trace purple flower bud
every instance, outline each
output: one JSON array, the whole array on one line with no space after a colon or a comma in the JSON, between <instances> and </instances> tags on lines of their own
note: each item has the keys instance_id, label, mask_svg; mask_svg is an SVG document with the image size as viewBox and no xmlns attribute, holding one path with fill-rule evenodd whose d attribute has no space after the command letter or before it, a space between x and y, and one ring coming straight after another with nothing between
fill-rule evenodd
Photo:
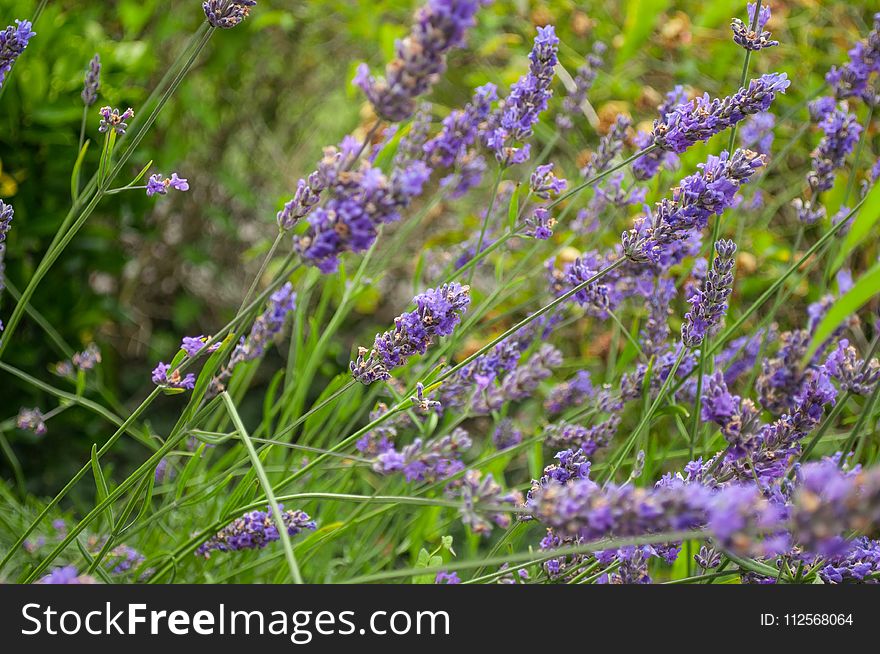
<instances>
[{"instance_id":1,"label":"purple flower bud","mask_svg":"<svg viewBox=\"0 0 880 654\"><path fill-rule=\"evenodd\" d=\"M203 9L206 17L210 25L215 28L226 29L230 29L235 27L248 17L250 8L256 5L256 0L209 0L203 3Z\"/></svg>"},{"instance_id":2,"label":"purple flower bud","mask_svg":"<svg viewBox=\"0 0 880 654\"><path fill-rule=\"evenodd\" d=\"M32 23L27 20L15 20L15 26L10 25L0 32L0 88L2 88L7 76L18 57L22 54L31 38L37 34L32 31Z\"/></svg>"},{"instance_id":3,"label":"purple flower bud","mask_svg":"<svg viewBox=\"0 0 880 654\"><path fill-rule=\"evenodd\" d=\"M128 127L127 121L134 117L134 112L130 107L120 114L119 109L106 106L100 109L99 114L101 118L99 126L99 132L106 133L112 129L119 135L124 135Z\"/></svg>"}]
</instances>

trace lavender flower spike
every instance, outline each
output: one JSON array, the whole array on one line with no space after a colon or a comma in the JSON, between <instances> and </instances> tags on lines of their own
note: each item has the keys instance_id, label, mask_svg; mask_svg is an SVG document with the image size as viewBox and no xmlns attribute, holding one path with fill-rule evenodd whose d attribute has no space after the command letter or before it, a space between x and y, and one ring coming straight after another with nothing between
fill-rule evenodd
<instances>
[{"instance_id":1,"label":"lavender flower spike","mask_svg":"<svg viewBox=\"0 0 880 654\"><path fill-rule=\"evenodd\" d=\"M686 314L682 329L682 340L686 346L693 348L699 347L706 336L721 323L728 308L727 302L732 292L734 260L736 246L733 241L721 239L715 245L717 255L702 287L688 300L692 305L691 311Z\"/></svg>"},{"instance_id":2,"label":"lavender flower spike","mask_svg":"<svg viewBox=\"0 0 880 654\"><path fill-rule=\"evenodd\" d=\"M552 95L550 87L554 77L559 40L555 34L554 27L550 25L545 27L539 27L533 48L529 56L530 62L529 72L514 84L509 94L497 111L490 116L487 130L484 137L487 147L495 152L497 160L504 166L522 163L529 158L529 144L522 144L531 137L534 125L539 121L540 115L547 107L549 99Z\"/></svg>"},{"instance_id":3,"label":"lavender flower spike","mask_svg":"<svg viewBox=\"0 0 880 654\"><path fill-rule=\"evenodd\" d=\"M710 99L708 94L677 106L674 110L654 122L652 133L654 144L660 148L680 154L696 143L707 140L716 134L739 122L749 115L765 111L769 108L778 93L784 93L790 83L785 73L772 73L750 81L748 88L742 88L733 95L720 99Z\"/></svg>"},{"instance_id":4,"label":"lavender flower spike","mask_svg":"<svg viewBox=\"0 0 880 654\"><path fill-rule=\"evenodd\" d=\"M642 262L652 261L657 266L668 262L673 245L705 227L711 214L719 215L732 205L739 187L748 181L757 170L765 164L767 158L752 151L739 149L731 156L725 151L718 157L710 156L705 163L699 166L700 171L683 179L674 191L672 199L665 199L658 203L650 214L636 221L634 228L623 234L622 239L624 253L631 261Z\"/></svg>"},{"instance_id":5,"label":"lavender flower spike","mask_svg":"<svg viewBox=\"0 0 880 654\"><path fill-rule=\"evenodd\" d=\"M263 549L270 543L280 539L278 530L269 508L265 511L251 511L238 518L217 533L199 547L195 553L208 559L212 551L228 552L249 549ZM294 536L306 529L315 531L317 524L305 512L298 510L283 510L283 505L278 505L282 512L282 519L289 535Z\"/></svg>"},{"instance_id":6,"label":"lavender flower spike","mask_svg":"<svg viewBox=\"0 0 880 654\"><path fill-rule=\"evenodd\" d=\"M99 55L95 54L91 60L84 81L84 85L81 96L85 106L90 107L96 102L100 85L101 64Z\"/></svg>"},{"instance_id":7,"label":"lavender flower spike","mask_svg":"<svg viewBox=\"0 0 880 654\"><path fill-rule=\"evenodd\" d=\"M579 113L590 89L591 89L603 60L602 58L606 50L605 44L601 42L595 42L592 51L586 58L586 62L578 69L573 81L574 89L564 98L561 111L556 115L556 125L562 132L574 128L574 116Z\"/></svg>"},{"instance_id":8,"label":"lavender flower spike","mask_svg":"<svg viewBox=\"0 0 880 654\"><path fill-rule=\"evenodd\" d=\"M36 33L32 31L32 25L30 21L24 20L15 20L15 26L8 26L4 31L0 32L0 88L2 88L7 76L15 62L25 49L29 41Z\"/></svg>"},{"instance_id":9,"label":"lavender flower spike","mask_svg":"<svg viewBox=\"0 0 880 654\"><path fill-rule=\"evenodd\" d=\"M833 185L836 170L844 166L846 157L854 149L862 130L862 126L858 123L856 115L849 111L846 103L842 102L839 106L825 115L819 125L824 134L819 144L811 154L812 160L812 168L807 176L807 181L815 193L829 190Z\"/></svg>"},{"instance_id":10,"label":"lavender flower spike","mask_svg":"<svg viewBox=\"0 0 880 654\"><path fill-rule=\"evenodd\" d=\"M256 0L210 0L203 3L203 9L206 17L210 25L215 28L226 29L230 29L235 27L248 17L250 8L257 4Z\"/></svg>"},{"instance_id":11,"label":"lavender flower spike","mask_svg":"<svg viewBox=\"0 0 880 654\"><path fill-rule=\"evenodd\" d=\"M429 91L446 69L446 53L463 43L466 31L475 23L475 15L480 5L487 4L487 0L430 0L416 12L414 24L409 35L396 43L396 57L386 66L385 77L371 77L367 64L361 64L353 81L365 94L379 117L392 122L404 121L416 111L416 99Z\"/></svg>"},{"instance_id":12,"label":"lavender flower spike","mask_svg":"<svg viewBox=\"0 0 880 654\"><path fill-rule=\"evenodd\" d=\"M437 289L429 289L412 300L418 309L398 316L395 320L395 329L376 336L372 350L368 352L365 348L359 348L357 360L350 362L350 370L357 381L367 385L377 380L391 379L390 371L405 364L408 358L417 354L424 354L435 338L450 335L460 320L460 315L467 310L470 303L470 288L456 283L449 283Z\"/></svg>"},{"instance_id":13,"label":"lavender flower spike","mask_svg":"<svg viewBox=\"0 0 880 654\"><path fill-rule=\"evenodd\" d=\"M731 28L733 32L733 40L739 45L747 50L756 51L778 45L779 42L771 39L771 32L763 30L771 15L770 7L765 4L761 5L757 18L757 23L755 23L755 17L756 3L749 3L747 7L748 17L748 23L744 23L741 19L737 18L732 19ZM755 25L754 30L751 25Z\"/></svg>"}]
</instances>

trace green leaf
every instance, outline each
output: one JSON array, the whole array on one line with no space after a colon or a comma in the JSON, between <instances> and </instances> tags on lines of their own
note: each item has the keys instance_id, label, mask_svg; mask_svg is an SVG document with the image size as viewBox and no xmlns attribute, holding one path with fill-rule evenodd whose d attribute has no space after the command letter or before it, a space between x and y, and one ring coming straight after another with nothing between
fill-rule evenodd
<instances>
[{"instance_id":1,"label":"green leaf","mask_svg":"<svg viewBox=\"0 0 880 654\"><path fill-rule=\"evenodd\" d=\"M91 461L92 469L95 480L97 492L97 498L96 505L102 502L109 496L109 490L104 476L98 460L97 451L97 445L93 444L91 451ZM113 524L113 517L111 505L108 504L106 513L111 525Z\"/></svg>"},{"instance_id":2,"label":"green leaf","mask_svg":"<svg viewBox=\"0 0 880 654\"><path fill-rule=\"evenodd\" d=\"M838 270L848 256L865 240L880 217L880 184L874 184L866 196L860 210L856 216L831 269L832 272Z\"/></svg>"},{"instance_id":3,"label":"green leaf","mask_svg":"<svg viewBox=\"0 0 880 654\"><path fill-rule=\"evenodd\" d=\"M671 4L669 0L629 0L626 4L626 16L622 32L625 36L623 43L617 55L617 65L619 66L629 60L649 38L654 29L656 23Z\"/></svg>"},{"instance_id":4,"label":"green leaf","mask_svg":"<svg viewBox=\"0 0 880 654\"><path fill-rule=\"evenodd\" d=\"M519 213L519 185L518 183L511 196L508 211L508 228L511 232L515 229L518 215Z\"/></svg>"},{"instance_id":5,"label":"green leaf","mask_svg":"<svg viewBox=\"0 0 880 654\"><path fill-rule=\"evenodd\" d=\"M804 360L809 361L823 343L830 337L840 324L853 315L873 297L880 292L880 263L877 263L866 273L856 281L852 289L835 301L831 306L815 330L811 343Z\"/></svg>"},{"instance_id":6,"label":"green leaf","mask_svg":"<svg viewBox=\"0 0 880 654\"><path fill-rule=\"evenodd\" d=\"M71 176L71 196L74 202L76 201L79 196L79 187L81 168L87 151L90 144L90 140L86 140L78 155L73 168Z\"/></svg>"}]
</instances>

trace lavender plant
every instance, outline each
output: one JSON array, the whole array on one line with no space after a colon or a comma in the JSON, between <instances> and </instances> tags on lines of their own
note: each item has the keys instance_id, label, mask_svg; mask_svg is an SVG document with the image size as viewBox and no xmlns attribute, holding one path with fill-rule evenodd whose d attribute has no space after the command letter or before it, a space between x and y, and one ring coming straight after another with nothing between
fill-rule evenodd
<instances>
[{"instance_id":1,"label":"lavender plant","mask_svg":"<svg viewBox=\"0 0 880 654\"><path fill-rule=\"evenodd\" d=\"M174 339L157 339L136 361L136 402L105 385L124 353L108 324L73 347L38 310L49 287L36 290L96 211L147 212L144 222L183 205L233 215L238 195L213 192L225 175L171 160L151 162L144 152L151 130L213 36L247 40L266 29L257 2L203 2L203 23L147 101L129 110L112 65L79 62L76 85L85 113L71 183L72 205L45 254L28 270L17 264L9 288L14 305L0 338L0 376L33 398L0 422L0 447L14 475L0 496L16 533L5 537L0 580L48 583L203 581L497 581L501 583L706 583L725 576L743 583L876 583L880 578L880 446L875 431L880 375L873 212L877 207L875 133L878 25L816 73L828 86L812 95L781 71L749 77L750 59L784 39L765 4L749 4L718 45L745 59L740 78L718 71L649 91L625 49L575 39L565 23L501 26L503 8L481 0L427 0L401 32L381 75L362 64L352 76L363 114L358 124L334 119L331 146L295 157L300 166L284 198L257 201L263 212L253 278L242 297L229 297L233 271L220 271L206 284L229 301L220 311L186 313L174 305ZM103 435L91 451L67 453L83 466L50 500L30 497L17 451L59 439L74 412L90 414L90 434ZM0 200L0 293L5 289L4 254L28 247L32 216ZM0 86L33 36L31 21L19 21L0 35ZM59 350L38 363L19 352L29 335L41 333ZM780 46L760 68L784 69L787 50ZM136 450L128 475L107 459ZM94 500L86 508L67 502L75 491ZM567 93L558 78L562 68L575 71ZM494 48L492 31L517 31ZM82 490L93 474L99 491Z\"/></svg>"}]
</instances>

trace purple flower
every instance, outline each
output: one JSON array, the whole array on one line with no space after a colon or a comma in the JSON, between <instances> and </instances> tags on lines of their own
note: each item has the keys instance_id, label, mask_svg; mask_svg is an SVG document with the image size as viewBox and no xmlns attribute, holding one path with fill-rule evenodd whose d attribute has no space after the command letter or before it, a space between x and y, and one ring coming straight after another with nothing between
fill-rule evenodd
<instances>
[{"instance_id":1,"label":"purple flower","mask_svg":"<svg viewBox=\"0 0 880 654\"><path fill-rule=\"evenodd\" d=\"M526 219L527 228L523 233L538 240L547 240L551 238L553 234L553 230L556 224L556 220L550 214L547 208L539 205L534 211L530 217Z\"/></svg>"},{"instance_id":2,"label":"purple flower","mask_svg":"<svg viewBox=\"0 0 880 654\"><path fill-rule=\"evenodd\" d=\"M106 133L112 129L119 135L124 135L128 127L127 121L134 117L134 112L130 107L120 114L119 109L106 106L100 109L99 113L100 117L99 132Z\"/></svg>"},{"instance_id":3,"label":"purple flower","mask_svg":"<svg viewBox=\"0 0 880 654\"><path fill-rule=\"evenodd\" d=\"M59 567L54 569L47 575L41 578L37 583L42 584L96 584L95 578L85 575L78 575L76 567L69 565L70 566Z\"/></svg>"},{"instance_id":4,"label":"purple flower","mask_svg":"<svg viewBox=\"0 0 880 654\"><path fill-rule=\"evenodd\" d=\"M612 415L611 417L588 428L562 420L546 425L543 432L545 444L552 449L579 450L586 456L590 457L600 448L608 444L615 434L620 422L620 416Z\"/></svg>"},{"instance_id":5,"label":"purple flower","mask_svg":"<svg viewBox=\"0 0 880 654\"><path fill-rule=\"evenodd\" d=\"M546 109L552 93L550 87L553 80L555 67L557 63L557 51L559 40L556 36L554 27L550 25L545 27L539 27L530 56L529 72L513 85L507 98L502 101L501 105L489 118L489 122L484 138L486 146L494 152L498 161L504 166L522 163L529 158L529 144L525 143L532 135L534 126L539 121L541 113Z\"/></svg>"},{"instance_id":6,"label":"purple flower","mask_svg":"<svg viewBox=\"0 0 880 654\"><path fill-rule=\"evenodd\" d=\"M194 357L205 348L205 353L214 353L222 344L218 342L212 344L206 348L208 337L201 335L192 337L189 336L183 337L180 348L186 352L189 357Z\"/></svg>"},{"instance_id":7,"label":"purple flower","mask_svg":"<svg viewBox=\"0 0 880 654\"><path fill-rule=\"evenodd\" d=\"M592 382L590 372L582 369L571 379L555 386L549 393L544 403L545 409L551 413L559 413L570 407L582 404L587 400L594 397L596 390Z\"/></svg>"},{"instance_id":8,"label":"purple flower","mask_svg":"<svg viewBox=\"0 0 880 654\"><path fill-rule=\"evenodd\" d=\"M451 483L447 489L447 494L463 503L460 513L464 524L468 526L473 533L486 537L492 532L492 523L504 529L510 525L511 519L509 513L492 509L487 507L517 506L522 504L523 499L520 493L514 491L505 493L499 484L495 482L491 474L484 474L477 470L468 470L462 478Z\"/></svg>"},{"instance_id":9,"label":"purple flower","mask_svg":"<svg viewBox=\"0 0 880 654\"><path fill-rule=\"evenodd\" d=\"M654 144L660 148L680 154L699 141L706 141L714 135L743 120L746 116L765 111L769 108L778 93L784 93L790 83L785 73L773 73L751 80L748 87L741 89L731 96L712 99L707 94L677 106L673 110L654 122L652 133Z\"/></svg>"},{"instance_id":10,"label":"purple flower","mask_svg":"<svg viewBox=\"0 0 880 654\"><path fill-rule=\"evenodd\" d=\"M386 475L402 472L407 482L431 482L448 477L461 471L464 467L460 454L471 447L472 442L466 431L457 427L449 434L425 442L420 439L415 440L398 451L393 446L385 449L376 456L372 469L379 474Z\"/></svg>"},{"instance_id":11,"label":"purple flower","mask_svg":"<svg viewBox=\"0 0 880 654\"><path fill-rule=\"evenodd\" d=\"M229 524L201 545L196 551L197 555L209 558L212 551L229 552L250 549L261 549L280 538L271 507L264 511L257 510L246 513ZM279 505L288 535L294 536L307 529L314 531L318 526L305 512L298 510L283 510L283 505Z\"/></svg>"},{"instance_id":12,"label":"purple flower","mask_svg":"<svg viewBox=\"0 0 880 654\"><path fill-rule=\"evenodd\" d=\"M717 255L702 287L688 300L693 308L686 314L682 329L682 340L687 347L694 348L699 347L706 336L720 325L728 308L728 299L732 292L735 247L733 241L721 239L715 245Z\"/></svg>"},{"instance_id":13,"label":"purple flower","mask_svg":"<svg viewBox=\"0 0 880 654\"><path fill-rule=\"evenodd\" d=\"M16 425L18 429L29 431L38 436L42 436L46 434L48 430L45 421L45 417L38 408L29 409L22 407L20 410L16 420Z\"/></svg>"},{"instance_id":14,"label":"purple flower","mask_svg":"<svg viewBox=\"0 0 880 654\"><path fill-rule=\"evenodd\" d=\"M862 130L854 113L849 112L845 103L841 103L837 108L827 114L818 125L825 134L811 155L812 159L812 168L806 177L814 193L829 190L833 185L835 171L844 165L846 157L854 149Z\"/></svg>"},{"instance_id":15,"label":"purple flower","mask_svg":"<svg viewBox=\"0 0 880 654\"><path fill-rule=\"evenodd\" d=\"M598 68L602 65L602 57L607 49L603 42L595 42L591 53L586 58L586 62L578 68L573 80L574 87L563 100L562 107L556 118L557 127L563 132L574 127L574 117L582 111L582 106L594 82L598 72Z\"/></svg>"},{"instance_id":16,"label":"purple flower","mask_svg":"<svg viewBox=\"0 0 880 654\"><path fill-rule=\"evenodd\" d=\"M270 296L267 308L254 322L247 337L242 337L233 351L228 363L212 381L212 390L214 394L221 392L230 378L236 366L247 361L252 361L262 356L266 348L281 331L284 326L287 316L295 310L297 294L293 290L292 284L287 282Z\"/></svg>"},{"instance_id":17,"label":"purple flower","mask_svg":"<svg viewBox=\"0 0 880 654\"><path fill-rule=\"evenodd\" d=\"M494 84L489 83L475 89L473 99L462 109L453 111L443 120L441 130L436 136L425 143L424 151L431 163L436 166L450 167L457 162L461 164L469 149L476 141L480 127L488 117L492 104L497 98L497 91Z\"/></svg>"},{"instance_id":18,"label":"purple flower","mask_svg":"<svg viewBox=\"0 0 880 654\"><path fill-rule=\"evenodd\" d=\"M544 200L548 200L562 193L567 188L567 180L559 178L553 173L554 164L550 163L537 166L530 178L530 190L532 194Z\"/></svg>"},{"instance_id":19,"label":"purple flower","mask_svg":"<svg viewBox=\"0 0 880 654\"><path fill-rule=\"evenodd\" d=\"M206 17L210 25L215 28L226 29L230 29L235 27L248 17L250 8L256 5L256 0L209 0L203 3L203 9Z\"/></svg>"},{"instance_id":20,"label":"purple flower","mask_svg":"<svg viewBox=\"0 0 880 654\"><path fill-rule=\"evenodd\" d=\"M831 376L839 381L842 389L856 395L866 396L871 394L880 377L880 363L876 358L866 361L860 359L856 350L847 339L841 339L836 347L827 358L824 365Z\"/></svg>"},{"instance_id":21,"label":"purple flower","mask_svg":"<svg viewBox=\"0 0 880 654\"><path fill-rule=\"evenodd\" d=\"M769 112L762 112L753 115L746 119L740 132L740 141L743 147L752 149L761 154L769 154L774 138L773 130L775 125L775 116Z\"/></svg>"},{"instance_id":22,"label":"purple flower","mask_svg":"<svg viewBox=\"0 0 880 654\"><path fill-rule=\"evenodd\" d=\"M189 373L182 377L178 369L171 370L169 365L163 362L159 362L152 373L152 382L158 386L173 389L193 390L196 380L194 373Z\"/></svg>"},{"instance_id":23,"label":"purple flower","mask_svg":"<svg viewBox=\"0 0 880 654\"><path fill-rule=\"evenodd\" d=\"M11 227L11 224L14 217L14 210L12 205L6 203L2 200L0 200L0 243L4 242Z\"/></svg>"},{"instance_id":24,"label":"purple flower","mask_svg":"<svg viewBox=\"0 0 880 654\"><path fill-rule=\"evenodd\" d=\"M441 402L432 399L424 394L424 385L419 381L416 388L416 395L410 398L414 409L420 413L426 415L430 413L442 413L442 406Z\"/></svg>"},{"instance_id":25,"label":"purple flower","mask_svg":"<svg viewBox=\"0 0 880 654\"><path fill-rule=\"evenodd\" d=\"M446 55L448 51L463 44L466 32L475 22L475 15L480 5L487 4L486 0L429 0L417 12L410 34L395 44L396 57L386 67L384 77L372 77L367 64L362 64L358 69L354 82L365 94L380 117L391 122L399 122L408 118L416 111L416 98L430 91L446 68Z\"/></svg>"},{"instance_id":26,"label":"purple flower","mask_svg":"<svg viewBox=\"0 0 880 654\"><path fill-rule=\"evenodd\" d=\"M153 174L148 180L146 188L146 194L149 198L155 195L166 195L169 188L181 191L187 191L190 189L187 179L178 177L177 173L173 173L171 177L167 178L160 174Z\"/></svg>"},{"instance_id":27,"label":"purple flower","mask_svg":"<svg viewBox=\"0 0 880 654\"><path fill-rule=\"evenodd\" d=\"M823 205L818 204L814 204L808 200L804 200L799 197L792 201L791 206L795 209L798 221L806 225L814 224L822 220L826 217L826 211Z\"/></svg>"},{"instance_id":28,"label":"purple flower","mask_svg":"<svg viewBox=\"0 0 880 654\"><path fill-rule=\"evenodd\" d=\"M32 31L32 23L27 20L15 20L15 26L10 25L0 32L0 88L2 88L7 76L15 62L25 49L29 41L36 33Z\"/></svg>"},{"instance_id":29,"label":"purple flower","mask_svg":"<svg viewBox=\"0 0 880 654\"><path fill-rule=\"evenodd\" d=\"M668 169L677 167L679 160L677 154L659 149L655 149L639 158L632 164L632 173L637 180L644 181L651 179L656 175L662 164ZM664 100L657 108L659 116L663 119L677 107L687 102L688 96L683 86L677 85L667 93ZM635 146L642 150L653 144L653 137L651 133L643 132L638 132L634 139Z\"/></svg>"},{"instance_id":30,"label":"purple flower","mask_svg":"<svg viewBox=\"0 0 880 654\"><path fill-rule=\"evenodd\" d=\"M412 299L417 309L396 317L394 330L377 335L372 350L368 352L365 348L359 348L357 360L350 363L350 369L354 378L365 385L377 380L391 379L390 371L405 364L408 358L417 354L424 354L436 337L449 336L460 321L461 314L466 311L470 303L470 287L451 282L436 289L430 289Z\"/></svg>"},{"instance_id":31,"label":"purple flower","mask_svg":"<svg viewBox=\"0 0 880 654\"><path fill-rule=\"evenodd\" d=\"M519 444L522 440L523 434L514 424L512 420L505 418L498 422L492 436L493 443L499 451L511 448Z\"/></svg>"},{"instance_id":32,"label":"purple flower","mask_svg":"<svg viewBox=\"0 0 880 654\"><path fill-rule=\"evenodd\" d=\"M874 17L872 30L866 39L857 43L848 53L850 58L848 62L841 67L832 67L826 76L826 82L835 90L835 94L838 99L845 99L851 97L860 97L867 103L871 105L876 104L876 97L870 81L871 75L880 72L880 13L876 13Z\"/></svg>"},{"instance_id":33,"label":"purple flower","mask_svg":"<svg viewBox=\"0 0 880 654\"><path fill-rule=\"evenodd\" d=\"M676 243L705 228L711 215L719 215L732 205L739 187L748 181L755 171L765 164L765 157L748 150L739 149L731 156L724 150L720 157L710 156L705 164L699 165L701 171L685 178L674 191L672 199L665 199L655 205L655 210L647 216L637 220L634 228L623 234L622 241L625 256L635 262L650 262L662 266L667 263Z\"/></svg>"},{"instance_id":34,"label":"purple flower","mask_svg":"<svg viewBox=\"0 0 880 654\"><path fill-rule=\"evenodd\" d=\"M748 15L748 24L737 18L732 19L731 28L733 32L733 41L747 50L756 51L778 45L778 41L771 40L771 32L763 30L771 15L770 7L766 4L762 4L758 13L757 22L755 17L756 3L749 3L747 7Z\"/></svg>"},{"instance_id":35,"label":"purple flower","mask_svg":"<svg viewBox=\"0 0 880 654\"><path fill-rule=\"evenodd\" d=\"M100 86L100 82L101 64L99 55L96 53L89 63L89 68L86 73L84 81L84 86L81 95L83 102L86 107L90 107L96 102Z\"/></svg>"},{"instance_id":36,"label":"purple flower","mask_svg":"<svg viewBox=\"0 0 880 654\"><path fill-rule=\"evenodd\" d=\"M441 571L436 574L434 584L444 584L453 585L460 584L461 580L456 572L447 573L447 572Z\"/></svg>"}]
</instances>

